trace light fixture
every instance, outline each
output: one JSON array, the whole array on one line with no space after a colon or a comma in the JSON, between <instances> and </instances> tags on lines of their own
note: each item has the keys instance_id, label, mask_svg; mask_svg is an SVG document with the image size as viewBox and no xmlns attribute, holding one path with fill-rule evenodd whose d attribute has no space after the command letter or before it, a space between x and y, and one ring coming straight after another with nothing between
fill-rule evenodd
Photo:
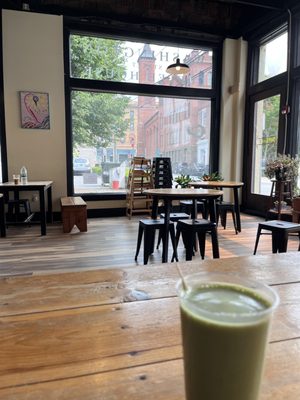
<instances>
[{"instance_id":1,"label":"light fixture","mask_svg":"<svg viewBox=\"0 0 300 400\"><path fill-rule=\"evenodd\" d=\"M187 64L181 63L179 58L177 58L176 61L176 63L172 64L167 67L166 72L173 75L185 74L189 73L190 68L189 67Z\"/></svg>"},{"instance_id":2,"label":"light fixture","mask_svg":"<svg viewBox=\"0 0 300 400\"><path fill-rule=\"evenodd\" d=\"M30 5L28 3L24 2L22 4L22 10L25 11L30 11Z\"/></svg>"}]
</instances>

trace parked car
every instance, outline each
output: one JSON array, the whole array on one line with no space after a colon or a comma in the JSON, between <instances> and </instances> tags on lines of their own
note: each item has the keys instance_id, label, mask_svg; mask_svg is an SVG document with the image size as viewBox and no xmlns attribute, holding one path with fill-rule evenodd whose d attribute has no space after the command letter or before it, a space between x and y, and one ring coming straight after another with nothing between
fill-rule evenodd
<instances>
[{"instance_id":1,"label":"parked car","mask_svg":"<svg viewBox=\"0 0 300 400\"><path fill-rule=\"evenodd\" d=\"M74 158L73 163L73 171L74 175L81 175L84 173L89 173L91 172L91 168L89 160L85 158Z\"/></svg>"}]
</instances>

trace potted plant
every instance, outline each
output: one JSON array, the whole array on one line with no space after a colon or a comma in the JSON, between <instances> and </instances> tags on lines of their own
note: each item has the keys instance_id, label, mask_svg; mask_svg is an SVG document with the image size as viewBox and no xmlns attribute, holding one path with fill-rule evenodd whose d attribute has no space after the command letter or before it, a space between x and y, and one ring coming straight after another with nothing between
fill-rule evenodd
<instances>
[{"instance_id":1,"label":"potted plant","mask_svg":"<svg viewBox=\"0 0 300 400\"><path fill-rule=\"evenodd\" d=\"M270 179L275 179L279 181L291 180L292 189L296 188L296 181L298 176L299 168L299 160L297 156L293 157L290 155L282 154L278 154L276 158L268 160L264 171L265 175Z\"/></svg>"},{"instance_id":2,"label":"potted plant","mask_svg":"<svg viewBox=\"0 0 300 400\"><path fill-rule=\"evenodd\" d=\"M200 176L200 180L205 181L223 181L224 179L220 173L218 172L214 172L210 174L204 174L201 178Z\"/></svg>"},{"instance_id":3,"label":"potted plant","mask_svg":"<svg viewBox=\"0 0 300 400\"><path fill-rule=\"evenodd\" d=\"M296 223L299 223L300 221L300 191L299 187L296 187L294 190L293 194L292 203L292 221Z\"/></svg>"},{"instance_id":4,"label":"potted plant","mask_svg":"<svg viewBox=\"0 0 300 400\"><path fill-rule=\"evenodd\" d=\"M178 176L173 180L178 184L174 187L179 188L187 188L189 184L192 180L190 176L182 174Z\"/></svg>"}]
</instances>

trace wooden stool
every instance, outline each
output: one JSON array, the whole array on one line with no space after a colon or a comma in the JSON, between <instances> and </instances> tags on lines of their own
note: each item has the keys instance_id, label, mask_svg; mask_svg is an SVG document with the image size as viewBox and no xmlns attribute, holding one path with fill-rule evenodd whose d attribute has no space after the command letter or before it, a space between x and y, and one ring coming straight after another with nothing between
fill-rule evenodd
<instances>
[{"instance_id":1,"label":"wooden stool","mask_svg":"<svg viewBox=\"0 0 300 400\"><path fill-rule=\"evenodd\" d=\"M63 226L63 233L69 233L73 228L76 225L81 232L87 232L87 211L86 202L80 197L61 197L61 210Z\"/></svg>"},{"instance_id":2,"label":"wooden stool","mask_svg":"<svg viewBox=\"0 0 300 400\"><path fill-rule=\"evenodd\" d=\"M287 251L288 236L289 233L298 233L299 237L299 244L298 251L300 251L300 224L284 221L272 220L274 221L269 221L258 224L258 228L254 250L254 256L256 253L259 240L261 234L271 234L269 233L261 233L262 229L266 230L271 231L272 237L272 253L277 253L277 252L281 253Z\"/></svg>"},{"instance_id":3,"label":"wooden stool","mask_svg":"<svg viewBox=\"0 0 300 400\"><path fill-rule=\"evenodd\" d=\"M226 228L227 216L227 212L231 212L234 226L235 232L237 235L238 233L236 221L235 210L234 204L229 202L225 202L221 201L223 202L216 202L216 206L217 222L219 221L219 216L221 220L221 224L225 230Z\"/></svg>"},{"instance_id":4,"label":"wooden stool","mask_svg":"<svg viewBox=\"0 0 300 400\"><path fill-rule=\"evenodd\" d=\"M141 244L143 235L144 233L144 265L146 265L148 261L149 256L153 253L154 249L155 237L155 232L157 228L164 233L164 220L162 219L157 220L151 219L144 219L139 221L139 226L137 244L136 252L135 257L136 262L138 256ZM174 258L178 261L175 243L175 234L174 223L170 221L169 226L169 231L173 247L174 254Z\"/></svg>"},{"instance_id":5,"label":"wooden stool","mask_svg":"<svg viewBox=\"0 0 300 400\"><path fill-rule=\"evenodd\" d=\"M219 258L219 250L216 223L204 219L196 220L198 219L193 220L189 219L190 220L179 220L177 224L176 231L176 250L178 245L180 234L182 234L182 236L186 251L186 261L192 260L193 252L195 245L196 234L198 237L200 252L202 259L204 259L205 251L205 247L206 233L210 233L212 242L213 258ZM174 258L175 258L173 253L172 262Z\"/></svg>"}]
</instances>

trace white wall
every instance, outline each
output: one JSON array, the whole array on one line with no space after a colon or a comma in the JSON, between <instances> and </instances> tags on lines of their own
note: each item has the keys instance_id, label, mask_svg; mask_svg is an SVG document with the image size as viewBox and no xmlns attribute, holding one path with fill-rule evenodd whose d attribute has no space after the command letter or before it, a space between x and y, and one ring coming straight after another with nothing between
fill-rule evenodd
<instances>
[{"instance_id":1,"label":"white wall","mask_svg":"<svg viewBox=\"0 0 300 400\"><path fill-rule=\"evenodd\" d=\"M63 26L62 17L17 11L3 10L3 25L4 96L7 143L8 172L10 181L13 173L18 173L23 164L27 167L29 180L54 180L53 191L53 200L54 210L60 209L58 200L62 195L66 195L66 151L65 128L64 80L63 57ZM21 129L19 91L27 91L49 92L50 112L50 130L30 129Z\"/></svg>"},{"instance_id":2,"label":"white wall","mask_svg":"<svg viewBox=\"0 0 300 400\"><path fill-rule=\"evenodd\" d=\"M221 97L220 143L220 165L219 169L226 180L242 181L243 154L244 120L246 77L247 47L247 43L241 39L237 40L229 39L225 39L223 47L222 82Z\"/></svg>"},{"instance_id":3,"label":"white wall","mask_svg":"<svg viewBox=\"0 0 300 400\"><path fill-rule=\"evenodd\" d=\"M8 168L9 177L11 181L13 173L18 173L23 164L27 167L30 180L50 180L54 181L53 190L53 207L55 211L60 211L59 199L67 194L65 111L63 53L63 20L61 16L56 16L20 11L3 10L2 18L3 24L3 44L4 92L6 127ZM24 90L44 92L48 92L50 100L50 130L20 129L20 111L19 92ZM90 202L87 208L102 208L125 207L125 200L121 201L112 201Z\"/></svg>"}]
</instances>

